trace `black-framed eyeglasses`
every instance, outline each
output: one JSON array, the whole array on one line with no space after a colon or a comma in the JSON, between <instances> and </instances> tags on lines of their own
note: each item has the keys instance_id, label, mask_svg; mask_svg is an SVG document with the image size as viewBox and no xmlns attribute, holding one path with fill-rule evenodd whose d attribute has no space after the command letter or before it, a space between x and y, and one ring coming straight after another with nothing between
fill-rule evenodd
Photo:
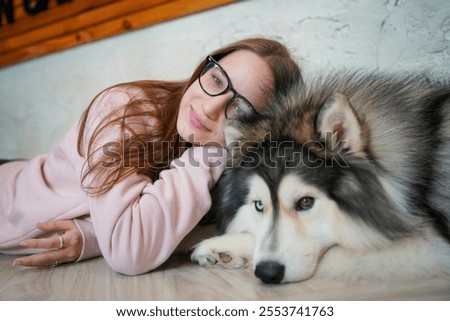
<instances>
[{"instance_id":1,"label":"black-framed eyeglasses","mask_svg":"<svg viewBox=\"0 0 450 321\"><path fill-rule=\"evenodd\" d=\"M249 101L235 90L228 75L215 59L211 56L206 56L206 64L201 73L199 79L199 83L203 91L208 95L213 97L225 94L229 89L233 94L233 96L227 104L224 111L226 118L237 119L251 116L257 114L256 110Z\"/></svg>"}]
</instances>

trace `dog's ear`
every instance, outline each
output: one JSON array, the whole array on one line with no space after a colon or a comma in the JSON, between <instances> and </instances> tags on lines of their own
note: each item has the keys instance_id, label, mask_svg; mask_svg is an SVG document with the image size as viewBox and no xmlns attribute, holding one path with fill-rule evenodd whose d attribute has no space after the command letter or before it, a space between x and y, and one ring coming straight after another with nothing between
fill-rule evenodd
<instances>
[{"instance_id":1,"label":"dog's ear","mask_svg":"<svg viewBox=\"0 0 450 321\"><path fill-rule=\"evenodd\" d=\"M357 153L362 151L361 126L359 121L347 97L339 93L333 93L326 101L322 107L316 119L316 128L322 140L332 144L332 146L340 145L352 153Z\"/></svg>"}]
</instances>

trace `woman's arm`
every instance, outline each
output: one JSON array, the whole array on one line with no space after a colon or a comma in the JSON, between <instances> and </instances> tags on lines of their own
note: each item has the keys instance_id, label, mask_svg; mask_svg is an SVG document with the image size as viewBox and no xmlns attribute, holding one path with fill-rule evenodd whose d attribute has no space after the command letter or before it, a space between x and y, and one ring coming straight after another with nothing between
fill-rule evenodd
<instances>
[{"instance_id":1,"label":"woman's arm","mask_svg":"<svg viewBox=\"0 0 450 321\"><path fill-rule=\"evenodd\" d=\"M195 226L206 213L211 205L210 189L218 179L223 169L223 150L218 148L194 147L187 150L180 159L173 162L171 168L162 172L159 179L153 183L145 176L135 175L117 184L108 192L100 196L90 198L91 217L96 231L98 242L104 257L108 263L115 271L132 275L144 273L156 268L166 260L181 241Z\"/></svg>"},{"instance_id":2,"label":"woman's arm","mask_svg":"<svg viewBox=\"0 0 450 321\"><path fill-rule=\"evenodd\" d=\"M220 177L224 167L225 151L222 147L193 147L184 152L182 156L171 163L170 168L161 172L159 179L154 182L145 175L134 174L120 181L104 194L89 197L89 205L90 213L100 249L108 264L116 271L133 275L147 272L157 267L165 261L184 237L191 231L208 210L211 204L210 190ZM93 135L93 131L111 111L129 102L130 97L139 98L142 92L132 87L115 87L104 92L97 97L91 106L86 123L84 135L84 149ZM96 137L92 147L98 153L91 159L95 162L100 157L105 157L101 153L106 144L122 139L124 133L116 126L111 126ZM153 120L142 117L133 121L127 129L140 134ZM91 173L83 183L89 184L96 173ZM98 182L94 181L94 186L98 186Z\"/></svg>"}]
</instances>

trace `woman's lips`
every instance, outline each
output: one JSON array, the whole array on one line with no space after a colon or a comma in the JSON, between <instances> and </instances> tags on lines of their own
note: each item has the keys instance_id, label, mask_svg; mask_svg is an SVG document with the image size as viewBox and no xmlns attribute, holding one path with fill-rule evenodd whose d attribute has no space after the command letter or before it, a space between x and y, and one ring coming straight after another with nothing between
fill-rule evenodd
<instances>
[{"instance_id":1,"label":"woman's lips","mask_svg":"<svg viewBox=\"0 0 450 321\"><path fill-rule=\"evenodd\" d=\"M189 113L189 115L190 121L193 126L198 129L204 131L209 131L209 130L202 122L198 116L192 108L192 106Z\"/></svg>"}]
</instances>

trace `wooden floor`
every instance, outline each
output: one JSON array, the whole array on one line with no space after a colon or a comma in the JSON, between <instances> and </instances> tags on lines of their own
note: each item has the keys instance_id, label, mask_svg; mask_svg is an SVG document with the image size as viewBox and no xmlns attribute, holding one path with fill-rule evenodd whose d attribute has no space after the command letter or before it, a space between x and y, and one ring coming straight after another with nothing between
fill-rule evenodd
<instances>
[{"instance_id":1,"label":"wooden floor","mask_svg":"<svg viewBox=\"0 0 450 321\"><path fill-rule=\"evenodd\" d=\"M13 268L12 263L16 256L0 255L0 300L17 300L21 301L32 300L100 300L104 301L115 300L167 300L171 301L182 300L272 300L278 301L285 300L432 300L436 301L450 300L450 280L431 279L418 282L405 284L388 282L384 283L348 283L337 281L314 279L299 283L280 285L264 285L255 277L250 269L242 270L206 269L191 263L186 256L176 254L158 270L143 275L131 277L112 272L102 257L75 264L68 264L53 268ZM188 240L185 245L189 247L193 240Z\"/></svg>"}]
</instances>

